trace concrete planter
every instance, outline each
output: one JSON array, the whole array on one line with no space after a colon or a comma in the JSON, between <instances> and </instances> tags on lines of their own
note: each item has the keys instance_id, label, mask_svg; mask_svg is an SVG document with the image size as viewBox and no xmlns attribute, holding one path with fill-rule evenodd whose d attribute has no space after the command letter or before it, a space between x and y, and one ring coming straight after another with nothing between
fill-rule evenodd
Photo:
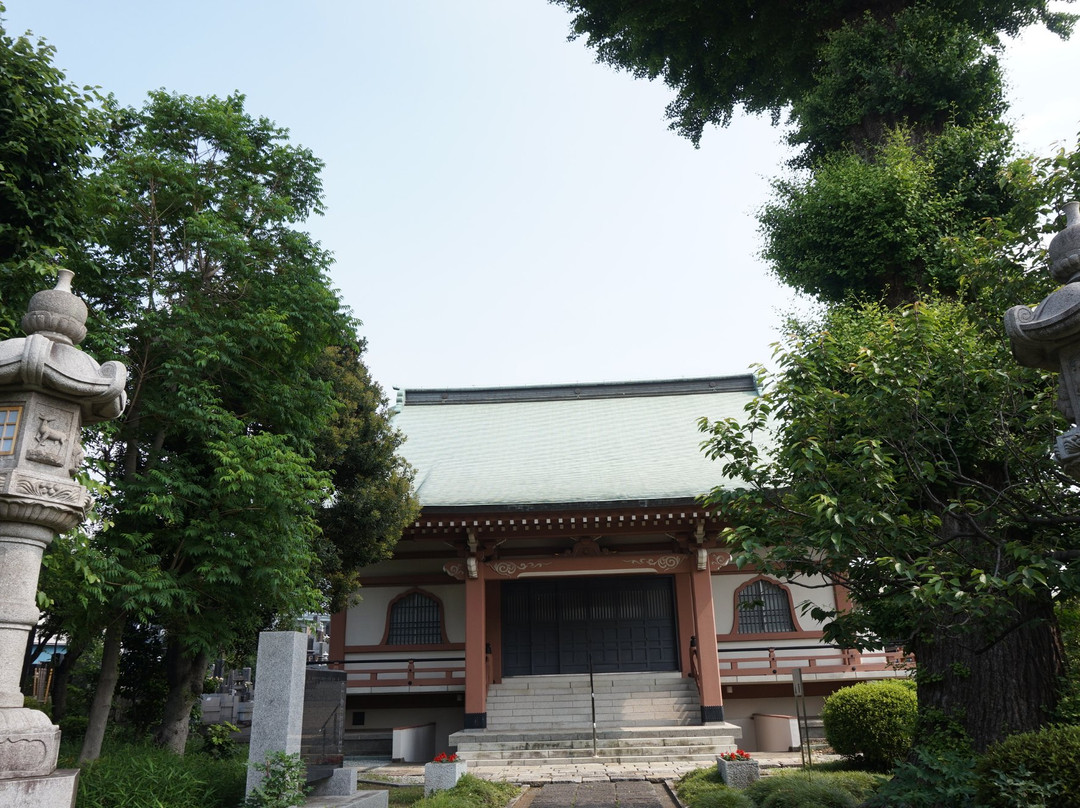
<instances>
[{"instance_id":1,"label":"concrete planter","mask_svg":"<svg viewBox=\"0 0 1080 808\"><path fill-rule=\"evenodd\" d=\"M745 760L729 761L717 756L717 764L720 776L723 782L730 787L737 788L745 788L760 778L759 764L757 760Z\"/></svg>"},{"instance_id":2,"label":"concrete planter","mask_svg":"<svg viewBox=\"0 0 1080 808\"><path fill-rule=\"evenodd\" d=\"M452 788L467 771L467 761L460 760L451 762L430 762L425 764L424 771L424 794L428 797L432 792Z\"/></svg>"}]
</instances>

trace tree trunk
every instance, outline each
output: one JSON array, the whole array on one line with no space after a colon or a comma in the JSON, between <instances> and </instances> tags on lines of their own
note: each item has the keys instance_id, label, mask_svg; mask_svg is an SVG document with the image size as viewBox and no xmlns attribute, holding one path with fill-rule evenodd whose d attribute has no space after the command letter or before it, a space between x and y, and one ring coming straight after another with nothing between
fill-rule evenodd
<instances>
[{"instance_id":1,"label":"tree trunk","mask_svg":"<svg viewBox=\"0 0 1080 808\"><path fill-rule=\"evenodd\" d=\"M20 688L24 696L32 695L34 662L40 654L40 649L37 654L34 653L36 645L37 633L36 628L28 632L24 653L21 676L20 677Z\"/></svg>"},{"instance_id":2,"label":"tree trunk","mask_svg":"<svg viewBox=\"0 0 1080 808\"><path fill-rule=\"evenodd\" d=\"M970 738L975 751L981 753L991 744L1011 734L1038 729L1048 722L1058 702L1060 683L1064 670L1064 656L1052 603L1048 597L1042 600L1017 599L1015 622L972 631L971 626L940 624L934 636L915 643L920 721L915 740L915 746L941 741L943 732L955 736L960 729Z\"/></svg>"},{"instance_id":3,"label":"tree trunk","mask_svg":"<svg viewBox=\"0 0 1080 808\"><path fill-rule=\"evenodd\" d=\"M125 624L123 617L116 617L106 628L102 655L101 670L88 718L88 724L78 762L81 764L95 760L100 756L104 735L118 678L119 660Z\"/></svg>"},{"instance_id":4,"label":"tree trunk","mask_svg":"<svg viewBox=\"0 0 1080 808\"><path fill-rule=\"evenodd\" d=\"M168 673L169 691L164 708L161 722L154 735L155 743L180 755L184 754L189 731L192 709L201 696L209 659L209 655L204 650L194 655L183 651L175 641L170 639L165 659Z\"/></svg>"},{"instance_id":5,"label":"tree trunk","mask_svg":"<svg viewBox=\"0 0 1080 808\"><path fill-rule=\"evenodd\" d=\"M68 682L74 666L87 647L86 642L72 641L69 645L59 664L54 668L50 694L52 705L52 720L57 725L66 716L67 704Z\"/></svg>"}]
</instances>

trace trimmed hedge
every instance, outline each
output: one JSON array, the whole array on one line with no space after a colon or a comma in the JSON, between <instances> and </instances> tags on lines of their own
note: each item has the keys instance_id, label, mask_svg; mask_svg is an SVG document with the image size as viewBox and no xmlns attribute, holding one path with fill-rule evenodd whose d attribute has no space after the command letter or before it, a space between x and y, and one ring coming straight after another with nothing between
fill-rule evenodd
<instances>
[{"instance_id":1,"label":"trimmed hedge","mask_svg":"<svg viewBox=\"0 0 1080 808\"><path fill-rule=\"evenodd\" d=\"M976 765L978 802L996 808L1009 808L1034 805L1075 806L1080 805L1080 726L1053 726L1036 731L1014 735L990 747Z\"/></svg>"},{"instance_id":2,"label":"trimmed hedge","mask_svg":"<svg viewBox=\"0 0 1080 808\"><path fill-rule=\"evenodd\" d=\"M917 713L917 697L910 687L899 682L878 681L862 683L840 689L826 699L822 712L826 741L839 754L854 758L861 756L867 767L882 771L890 769L898 759L903 759L910 752Z\"/></svg>"}]
</instances>

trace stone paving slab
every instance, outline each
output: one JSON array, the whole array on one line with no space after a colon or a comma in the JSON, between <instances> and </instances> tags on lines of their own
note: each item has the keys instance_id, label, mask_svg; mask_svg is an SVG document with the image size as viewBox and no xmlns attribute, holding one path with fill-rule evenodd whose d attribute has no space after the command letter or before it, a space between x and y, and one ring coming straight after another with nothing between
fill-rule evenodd
<instances>
[{"instance_id":1,"label":"stone paving slab","mask_svg":"<svg viewBox=\"0 0 1080 808\"><path fill-rule=\"evenodd\" d=\"M580 784L566 783L553 783L530 791L514 808L676 808L675 802L671 799L663 785L646 781L629 782L631 781L616 782L607 781Z\"/></svg>"},{"instance_id":2,"label":"stone paving slab","mask_svg":"<svg viewBox=\"0 0 1080 808\"><path fill-rule=\"evenodd\" d=\"M702 762L678 761L611 764L592 761L552 766L486 765L469 764L468 772L483 779L527 785L542 785L552 783L569 783L653 781L658 782L677 779L684 774L703 767ZM360 769L360 780L370 777L408 784L423 782L423 764L390 763L384 760L372 760L348 759L345 764ZM753 753L762 769L796 767L802 765L799 752L789 753ZM836 759L835 755L814 755L815 762Z\"/></svg>"}]
</instances>

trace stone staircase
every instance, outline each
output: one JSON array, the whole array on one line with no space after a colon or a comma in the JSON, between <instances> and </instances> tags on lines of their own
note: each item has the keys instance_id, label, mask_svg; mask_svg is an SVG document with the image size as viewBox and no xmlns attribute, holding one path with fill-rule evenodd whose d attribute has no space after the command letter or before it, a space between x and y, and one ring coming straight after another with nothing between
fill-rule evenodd
<instances>
[{"instance_id":1,"label":"stone staircase","mask_svg":"<svg viewBox=\"0 0 1080 808\"><path fill-rule=\"evenodd\" d=\"M676 673L600 674L594 677L597 725L595 743L592 730L590 685L588 675L516 677L490 687L487 705L488 728L481 730L464 730L451 735L449 741L472 766L551 766L581 763L650 763L680 761L714 763L716 754L735 749L741 728L727 723L700 726L700 711L695 682Z\"/></svg>"},{"instance_id":2,"label":"stone staircase","mask_svg":"<svg viewBox=\"0 0 1080 808\"><path fill-rule=\"evenodd\" d=\"M596 696L596 719L598 728L661 726L684 726L700 724L700 706L695 681L676 672L594 674L593 685ZM592 728L590 682L587 674L514 677L489 687L487 706L487 727L492 730L560 730L579 727Z\"/></svg>"},{"instance_id":3,"label":"stone staircase","mask_svg":"<svg viewBox=\"0 0 1080 808\"><path fill-rule=\"evenodd\" d=\"M820 716L812 716L808 718L807 724L808 736L813 750L818 751L828 750L829 748L825 735L823 722Z\"/></svg>"}]
</instances>

